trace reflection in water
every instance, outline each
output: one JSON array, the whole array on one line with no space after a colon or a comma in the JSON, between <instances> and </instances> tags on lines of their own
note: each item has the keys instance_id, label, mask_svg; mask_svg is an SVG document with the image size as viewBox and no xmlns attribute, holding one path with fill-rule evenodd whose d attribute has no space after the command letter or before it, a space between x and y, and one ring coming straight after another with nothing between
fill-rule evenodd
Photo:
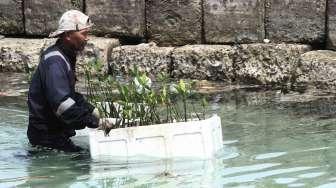
<instances>
[{"instance_id":1,"label":"reflection in water","mask_svg":"<svg viewBox=\"0 0 336 188\"><path fill-rule=\"evenodd\" d=\"M255 157L255 159L259 160L261 159L265 159L278 157L286 154L286 152L276 152L274 153L260 154Z\"/></svg>"},{"instance_id":2,"label":"reflection in water","mask_svg":"<svg viewBox=\"0 0 336 188\"><path fill-rule=\"evenodd\" d=\"M35 152L29 156L28 162L26 166L26 170L28 175L25 183L18 187L45 187L45 185L52 187L67 187L73 184L73 182L79 181L79 177L83 175L89 173L89 168L90 158L88 154L66 154L54 151L40 151L36 153Z\"/></svg>"},{"instance_id":3,"label":"reflection in water","mask_svg":"<svg viewBox=\"0 0 336 188\"><path fill-rule=\"evenodd\" d=\"M198 161L188 161L187 164L185 160L180 161L176 160L160 160L162 161L146 162L142 162L138 161L134 163L128 162L128 164L124 166L117 164L103 163L103 165L92 165L90 171L90 178L93 180L97 180L105 182L110 182L112 178L116 180L120 183L126 184L130 187L138 186L143 187L155 187L159 186L176 187L182 185L192 187L199 187L200 185L204 187L220 187L218 183L216 186L212 175L215 166L216 160Z\"/></svg>"}]
</instances>

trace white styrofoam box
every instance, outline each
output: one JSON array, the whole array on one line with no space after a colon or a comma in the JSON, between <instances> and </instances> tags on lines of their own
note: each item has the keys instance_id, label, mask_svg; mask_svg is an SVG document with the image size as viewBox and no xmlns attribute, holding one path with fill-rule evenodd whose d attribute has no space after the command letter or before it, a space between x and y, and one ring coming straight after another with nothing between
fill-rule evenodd
<instances>
[{"instance_id":1,"label":"white styrofoam box","mask_svg":"<svg viewBox=\"0 0 336 188\"><path fill-rule=\"evenodd\" d=\"M89 149L89 133L91 129L92 128L84 128L86 129L76 130L76 135L70 139L75 143L75 144L82 147L86 149Z\"/></svg>"},{"instance_id":2,"label":"white styrofoam box","mask_svg":"<svg viewBox=\"0 0 336 188\"><path fill-rule=\"evenodd\" d=\"M222 148L222 132L220 119L216 114L210 118L203 120L162 124L146 126L131 127L127 128L112 129L107 137L105 136L103 131L94 129L89 130L90 150L91 158L96 159L103 158L107 156L122 157L147 156L163 158L182 157L188 157L206 159L212 158L217 151Z\"/></svg>"}]
</instances>

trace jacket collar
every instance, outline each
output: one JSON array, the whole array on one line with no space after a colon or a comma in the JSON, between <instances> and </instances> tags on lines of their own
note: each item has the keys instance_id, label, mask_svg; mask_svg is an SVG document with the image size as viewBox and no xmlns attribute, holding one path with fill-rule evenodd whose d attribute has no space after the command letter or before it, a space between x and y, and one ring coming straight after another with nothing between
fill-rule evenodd
<instances>
[{"instance_id":1,"label":"jacket collar","mask_svg":"<svg viewBox=\"0 0 336 188\"><path fill-rule=\"evenodd\" d=\"M62 41L59 38L56 42L55 46L62 52L60 53L63 53L69 61L71 65L71 67L74 71L75 70L76 60L77 52L70 47L66 45L64 45Z\"/></svg>"}]
</instances>

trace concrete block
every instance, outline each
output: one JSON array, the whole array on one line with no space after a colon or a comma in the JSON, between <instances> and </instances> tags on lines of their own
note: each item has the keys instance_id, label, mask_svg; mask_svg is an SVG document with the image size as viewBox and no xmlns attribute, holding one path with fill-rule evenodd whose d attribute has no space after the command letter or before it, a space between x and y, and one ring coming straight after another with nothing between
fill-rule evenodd
<instances>
[{"instance_id":1,"label":"concrete block","mask_svg":"<svg viewBox=\"0 0 336 188\"><path fill-rule=\"evenodd\" d=\"M23 19L22 4L23 6L22 0L1 0L0 3L0 34L7 35L12 35L23 34L24 32L24 24Z\"/></svg>"},{"instance_id":2,"label":"concrete block","mask_svg":"<svg viewBox=\"0 0 336 188\"><path fill-rule=\"evenodd\" d=\"M264 39L264 0L233 0L229 1L217 0L204 0L204 25L205 37L206 43L244 43L259 42Z\"/></svg>"},{"instance_id":3,"label":"concrete block","mask_svg":"<svg viewBox=\"0 0 336 188\"><path fill-rule=\"evenodd\" d=\"M327 32L328 30L327 48L329 49L336 50L336 0L328 0L328 15L327 13L328 19L328 26Z\"/></svg>"},{"instance_id":4,"label":"concrete block","mask_svg":"<svg viewBox=\"0 0 336 188\"><path fill-rule=\"evenodd\" d=\"M56 42L56 38L34 39L10 38L5 38L0 40L0 72L25 72L27 68L34 70L39 63L39 59L40 53L48 47L52 45ZM88 42L84 50L78 55L77 59L76 72L79 73L84 73L83 65L93 58L98 58L102 60L107 65L107 58L108 58L112 48L119 45L119 40L111 38L106 38L92 37ZM107 66L105 68L107 69Z\"/></svg>"},{"instance_id":5,"label":"concrete block","mask_svg":"<svg viewBox=\"0 0 336 188\"><path fill-rule=\"evenodd\" d=\"M267 0L266 9L266 18L265 22L266 26L266 38L270 39L273 42L287 42L306 43L310 44L317 43L323 43L325 39L326 35L325 30L326 8L326 0Z\"/></svg>"},{"instance_id":6,"label":"concrete block","mask_svg":"<svg viewBox=\"0 0 336 188\"><path fill-rule=\"evenodd\" d=\"M147 0L147 6L146 11L149 40L157 43L162 46L171 46L201 43L201 35L202 13L202 9L201 0L171 0L167 1L151 0Z\"/></svg>"},{"instance_id":7,"label":"concrete block","mask_svg":"<svg viewBox=\"0 0 336 188\"><path fill-rule=\"evenodd\" d=\"M241 83L252 84L277 84L281 85L291 83L300 59L300 55L312 49L307 45L285 44L244 44L239 46L236 50L238 55L235 59L235 64L236 76L237 80Z\"/></svg>"},{"instance_id":8,"label":"concrete block","mask_svg":"<svg viewBox=\"0 0 336 188\"><path fill-rule=\"evenodd\" d=\"M54 42L54 39L32 39L10 38L5 38L0 40L0 72L25 72L29 69L35 69L39 61L39 57L41 52L45 47Z\"/></svg>"},{"instance_id":9,"label":"concrete block","mask_svg":"<svg viewBox=\"0 0 336 188\"><path fill-rule=\"evenodd\" d=\"M298 68L298 76L297 83L309 86L312 86L318 89L336 89L335 73L336 75L336 52L329 50L319 50L317 51L312 51L302 54L300 58L300 64Z\"/></svg>"},{"instance_id":10,"label":"concrete block","mask_svg":"<svg viewBox=\"0 0 336 188\"><path fill-rule=\"evenodd\" d=\"M62 0L48 1L46 4L46 0L25 0L24 3L25 25L26 29L26 34L31 35L48 36L52 32L57 29L59 20L63 13L69 10L73 9L82 10L83 8L83 4L82 0Z\"/></svg>"},{"instance_id":11,"label":"concrete block","mask_svg":"<svg viewBox=\"0 0 336 188\"><path fill-rule=\"evenodd\" d=\"M159 73L169 73L169 69L171 65L171 54L174 47L157 47L152 42L148 44L132 45L128 45L115 48L112 50L111 55L109 59L109 65L112 72L127 74L129 74L129 70L135 65L141 70L147 73L156 75Z\"/></svg>"},{"instance_id":12,"label":"concrete block","mask_svg":"<svg viewBox=\"0 0 336 188\"><path fill-rule=\"evenodd\" d=\"M201 80L205 79L208 80L212 80L231 81L234 77L233 63L234 49L232 46L224 45L188 45L175 49L172 54L173 68L172 75L177 78L188 78Z\"/></svg>"},{"instance_id":13,"label":"concrete block","mask_svg":"<svg viewBox=\"0 0 336 188\"><path fill-rule=\"evenodd\" d=\"M93 33L99 35L123 36L130 37L144 37L145 27L145 0L86 0L86 6L87 12L90 17L95 25L93 29Z\"/></svg>"}]
</instances>

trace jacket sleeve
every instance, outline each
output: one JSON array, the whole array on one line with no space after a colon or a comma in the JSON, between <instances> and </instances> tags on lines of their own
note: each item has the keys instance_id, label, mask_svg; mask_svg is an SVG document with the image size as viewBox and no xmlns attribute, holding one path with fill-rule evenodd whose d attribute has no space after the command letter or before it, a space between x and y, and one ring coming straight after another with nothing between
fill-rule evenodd
<instances>
[{"instance_id":1,"label":"jacket sleeve","mask_svg":"<svg viewBox=\"0 0 336 188\"><path fill-rule=\"evenodd\" d=\"M93 105L88 102L87 101L82 94L81 94L77 92L75 92L74 97L75 102L80 106L84 107L82 108L88 109L91 114L95 108Z\"/></svg>"},{"instance_id":2,"label":"jacket sleeve","mask_svg":"<svg viewBox=\"0 0 336 188\"><path fill-rule=\"evenodd\" d=\"M78 100L71 91L71 88L67 72L62 66L63 62L62 58L56 56L47 59L45 63L45 92L47 100L52 108L57 117L67 124L71 129L81 129L86 127L94 128L98 127L98 119L92 115L92 107L85 106L83 102L75 102ZM83 97L81 100L85 100Z\"/></svg>"}]
</instances>

